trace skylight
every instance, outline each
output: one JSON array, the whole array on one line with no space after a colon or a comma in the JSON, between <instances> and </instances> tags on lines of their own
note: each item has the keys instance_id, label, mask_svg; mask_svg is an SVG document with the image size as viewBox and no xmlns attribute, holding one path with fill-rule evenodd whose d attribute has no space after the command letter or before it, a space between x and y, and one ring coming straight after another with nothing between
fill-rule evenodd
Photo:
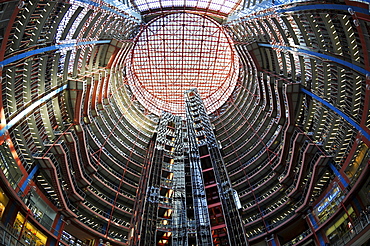
<instances>
[{"instance_id":1,"label":"skylight","mask_svg":"<svg viewBox=\"0 0 370 246\"><path fill-rule=\"evenodd\" d=\"M131 89L140 103L153 113L160 115L163 110L179 115L184 115L184 91L196 87L203 100L208 113L213 112L225 103L233 91L238 77L239 62L230 39L219 24L212 20L198 15L187 13L178 13L165 16L155 20L144 28L137 39L127 66L129 82Z\"/></svg>"},{"instance_id":2,"label":"skylight","mask_svg":"<svg viewBox=\"0 0 370 246\"><path fill-rule=\"evenodd\" d=\"M207 11L226 14L230 14L232 11L236 9L239 4L240 4L241 0L135 0L134 2L139 10L139 11L143 12L160 9L161 10L176 8L188 8L201 9Z\"/></svg>"}]
</instances>

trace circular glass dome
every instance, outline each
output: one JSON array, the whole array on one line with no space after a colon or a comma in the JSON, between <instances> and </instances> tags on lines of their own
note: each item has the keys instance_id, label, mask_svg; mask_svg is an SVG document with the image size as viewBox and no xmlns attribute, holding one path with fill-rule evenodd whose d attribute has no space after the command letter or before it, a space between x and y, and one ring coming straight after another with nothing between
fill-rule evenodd
<instances>
[{"instance_id":1,"label":"circular glass dome","mask_svg":"<svg viewBox=\"0 0 370 246\"><path fill-rule=\"evenodd\" d=\"M219 24L212 20L195 14L183 13L165 15L148 24L139 35L134 46L128 66L129 84L134 94L141 104L156 115L160 115L163 110L178 115L185 115L184 100L184 91L196 87L203 100L208 113L215 111L229 98L235 87L238 75L239 65L239 60L236 56L231 39L227 35Z\"/></svg>"}]
</instances>

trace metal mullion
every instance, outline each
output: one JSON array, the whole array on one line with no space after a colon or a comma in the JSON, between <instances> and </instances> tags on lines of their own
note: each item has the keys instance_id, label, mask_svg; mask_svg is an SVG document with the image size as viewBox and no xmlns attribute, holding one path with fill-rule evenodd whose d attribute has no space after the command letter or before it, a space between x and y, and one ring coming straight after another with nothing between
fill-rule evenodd
<instances>
[{"instance_id":1,"label":"metal mullion","mask_svg":"<svg viewBox=\"0 0 370 246\"><path fill-rule=\"evenodd\" d=\"M229 68L229 77L228 75L226 79L230 79L230 84L232 79L234 76L238 76L236 74L238 70L233 67L233 65L237 59L236 55L236 51L232 49L231 52L232 57L230 61L229 62L230 66L228 66ZM228 44L231 48L232 46L232 44L229 39L228 41L230 41L224 44ZM220 87L225 84L223 82L222 85L221 85L220 85L218 89L222 88ZM225 90L224 93L226 92ZM222 31L221 29L220 31Z\"/></svg>"},{"instance_id":2,"label":"metal mullion","mask_svg":"<svg viewBox=\"0 0 370 246\"><path fill-rule=\"evenodd\" d=\"M205 27L202 29L201 40L202 40L201 43L200 50L198 52L198 60L199 64L198 69L199 67L198 72L198 78L200 74L201 65L202 61L202 54L203 54L202 50L204 42L204 38L205 34L204 36L205 28L207 27ZM203 17L202 22L203 20L202 24L203 24L202 26L206 26L204 25L205 21L205 17L204 19ZM197 80L197 86L196 86L198 89L199 85L199 80ZM204 58L206 59L209 57Z\"/></svg>"},{"instance_id":3,"label":"metal mullion","mask_svg":"<svg viewBox=\"0 0 370 246\"><path fill-rule=\"evenodd\" d=\"M177 43L175 39L171 39L172 43L172 46L175 50L175 44ZM175 56L175 52L172 52L173 56L172 59L173 57L173 61L175 61L175 57L178 58L176 57L180 57L177 55ZM179 109L176 105L176 103L174 106L176 111L179 111ZM180 86L182 82L182 81L180 77ZM184 59L181 59L182 63ZM176 78L177 81L178 77L178 75ZM177 62L178 62L176 58L176 64ZM176 67L179 65L177 63ZM182 86L179 87L182 88Z\"/></svg>"},{"instance_id":4,"label":"metal mullion","mask_svg":"<svg viewBox=\"0 0 370 246\"><path fill-rule=\"evenodd\" d=\"M182 54L184 54L185 43L183 41L182 45ZM184 40L185 33L185 29L183 26L182 31L183 29L182 36L183 40ZM184 88L183 84L184 80L184 78L182 78L181 81L181 88ZM184 60L185 60L183 57L182 62L182 68L184 68ZM185 20L185 15L183 15L183 24ZM184 77L184 73L182 70L182 77ZM186 16L188 16L187 14Z\"/></svg>"},{"instance_id":5,"label":"metal mullion","mask_svg":"<svg viewBox=\"0 0 370 246\"><path fill-rule=\"evenodd\" d=\"M163 44L163 55L164 55L166 50L165 41L169 39L166 39L168 38L164 39ZM167 71L167 60L165 58L167 57L163 57L164 61L164 66L166 69ZM166 100L164 101L168 102L169 101L168 98L168 90L164 90L166 91L166 96L165 94ZM172 76L169 76L163 72L163 75L166 79L167 77L169 81L171 77ZM167 23L168 25L168 19L165 19L167 21L166 25ZM167 83L162 86L165 87ZM169 57L171 60L171 55ZM166 81L167 80L163 81L166 82Z\"/></svg>"},{"instance_id":6,"label":"metal mullion","mask_svg":"<svg viewBox=\"0 0 370 246\"><path fill-rule=\"evenodd\" d=\"M152 64L151 57L150 55L148 58L148 60L150 73L150 77L151 77L153 81L153 74L152 67L151 62ZM145 36L148 37L149 33L148 35L149 26L144 27L146 28L145 32ZM146 45L148 54L150 54L149 42L146 42ZM152 104L154 103L152 100Z\"/></svg>"},{"instance_id":7,"label":"metal mullion","mask_svg":"<svg viewBox=\"0 0 370 246\"><path fill-rule=\"evenodd\" d=\"M215 64L216 63L219 50L219 45L217 45L217 48L215 54L215 58L213 63ZM217 39L218 37L217 43L221 42L220 41L221 35L221 31L219 28L218 32L218 36ZM214 75L214 71L212 74L211 81L213 81Z\"/></svg>"}]
</instances>

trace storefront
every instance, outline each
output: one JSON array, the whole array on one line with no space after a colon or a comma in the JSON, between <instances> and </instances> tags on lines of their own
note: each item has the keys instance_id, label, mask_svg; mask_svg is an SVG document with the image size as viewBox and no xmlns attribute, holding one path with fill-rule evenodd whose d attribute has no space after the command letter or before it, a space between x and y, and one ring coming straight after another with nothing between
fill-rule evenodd
<instances>
[{"instance_id":1,"label":"storefront","mask_svg":"<svg viewBox=\"0 0 370 246\"><path fill-rule=\"evenodd\" d=\"M5 208L7 205L9 200L7 196L6 196L1 188L0 189L0 219L1 219L4 213Z\"/></svg>"},{"instance_id":2,"label":"storefront","mask_svg":"<svg viewBox=\"0 0 370 246\"><path fill-rule=\"evenodd\" d=\"M24 216L19 212L14 223L14 229L17 233L18 236L23 244L33 246L42 246L46 245L47 237L37 229L34 225L27 221L24 220L26 220L25 216Z\"/></svg>"},{"instance_id":3,"label":"storefront","mask_svg":"<svg viewBox=\"0 0 370 246\"><path fill-rule=\"evenodd\" d=\"M347 211L326 230L326 235L331 242L335 242L337 241L347 233L354 233L354 229L352 223L353 219L354 211L352 207L350 206Z\"/></svg>"}]
</instances>

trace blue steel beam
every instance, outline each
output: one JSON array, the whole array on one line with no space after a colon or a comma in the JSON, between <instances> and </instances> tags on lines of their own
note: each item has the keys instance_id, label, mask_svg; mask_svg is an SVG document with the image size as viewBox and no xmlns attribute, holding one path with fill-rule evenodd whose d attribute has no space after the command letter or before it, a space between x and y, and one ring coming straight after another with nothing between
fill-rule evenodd
<instances>
[{"instance_id":1,"label":"blue steel beam","mask_svg":"<svg viewBox=\"0 0 370 246\"><path fill-rule=\"evenodd\" d=\"M291 47L278 45L260 43L258 45L262 47L263 47L286 50L292 53L298 53L299 55L303 55L310 56L323 59L326 60L332 61L347 67L351 68L351 69L363 74L366 76L370 76L370 71L346 61L337 58L332 56L316 52L309 50Z\"/></svg>"},{"instance_id":2,"label":"blue steel beam","mask_svg":"<svg viewBox=\"0 0 370 246\"><path fill-rule=\"evenodd\" d=\"M352 119L340 110L333 105L326 101L320 97L309 91L303 88L301 88L301 91L310 96L315 100L319 101L321 103L336 113L344 119L350 124L354 127L369 141L370 141L370 134L363 128Z\"/></svg>"},{"instance_id":3,"label":"blue steel beam","mask_svg":"<svg viewBox=\"0 0 370 246\"><path fill-rule=\"evenodd\" d=\"M49 100L56 95L67 88L67 85L63 85L50 93L46 95L40 99L32 103L31 105L21 112L15 117L5 125L5 127L0 130L0 137L4 135L6 131L7 131L18 122L32 112L32 111L43 103Z\"/></svg>"},{"instance_id":4,"label":"blue steel beam","mask_svg":"<svg viewBox=\"0 0 370 246\"><path fill-rule=\"evenodd\" d=\"M303 11L314 10L333 10L344 11L349 14L348 8L351 8L354 12L361 13L367 15L369 14L369 9L355 6L339 4L322 4L306 5L290 7L283 6L288 4L297 3L301 1L291 1L283 0L281 1L264 1L260 3L245 10L243 10L236 14L232 15L228 18L228 22L237 21L244 21L253 19L260 18L274 14L281 14L289 12ZM251 14L262 12L261 14L251 15ZM366 2L370 3L370 0L366 0Z\"/></svg>"},{"instance_id":5,"label":"blue steel beam","mask_svg":"<svg viewBox=\"0 0 370 246\"><path fill-rule=\"evenodd\" d=\"M38 49L33 50L16 55L2 61L0 61L0 68L9 64L28 57L50 51L54 51L62 49L71 48L78 46L94 44L100 44L109 43L112 41L110 40L95 40L97 41L78 42L74 42L63 44L55 45Z\"/></svg>"}]
</instances>

